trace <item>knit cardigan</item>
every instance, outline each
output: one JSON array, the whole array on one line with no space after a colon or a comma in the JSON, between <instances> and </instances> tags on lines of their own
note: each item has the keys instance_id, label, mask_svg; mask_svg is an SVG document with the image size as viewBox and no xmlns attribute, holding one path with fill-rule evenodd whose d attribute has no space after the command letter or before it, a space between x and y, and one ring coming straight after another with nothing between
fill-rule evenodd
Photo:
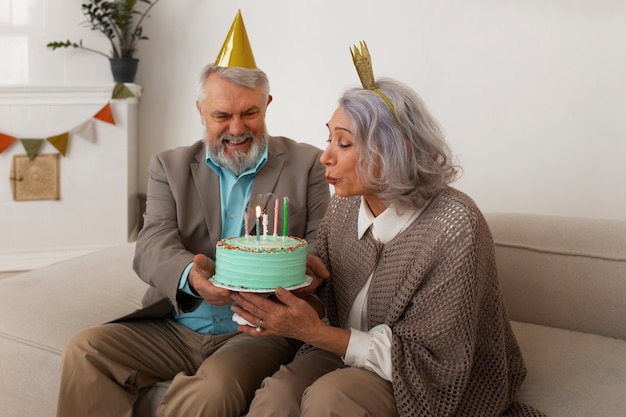
<instances>
[{"instance_id":1,"label":"knit cardigan","mask_svg":"<svg viewBox=\"0 0 626 417\"><path fill-rule=\"evenodd\" d=\"M485 219L473 201L460 191L448 187L436 195L416 220L391 241L384 245L376 241L369 231L360 239L356 236L360 197L345 198L334 196L318 232L318 247L320 255L330 273L330 278L317 290L326 307L331 325L343 327L355 298L372 272L373 276L367 300L368 328L384 323L392 329L393 390L399 416L543 416L540 412L515 401L515 396L526 375L526 370L520 350L513 334L499 288L497 277L493 239Z\"/></svg>"}]
</instances>

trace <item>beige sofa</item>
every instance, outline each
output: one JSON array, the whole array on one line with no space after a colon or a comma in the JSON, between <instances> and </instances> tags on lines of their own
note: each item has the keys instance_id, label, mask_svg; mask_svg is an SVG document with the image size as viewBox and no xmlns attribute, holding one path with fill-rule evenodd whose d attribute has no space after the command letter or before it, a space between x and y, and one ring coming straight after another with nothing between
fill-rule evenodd
<instances>
[{"instance_id":1,"label":"beige sofa","mask_svg":"<svg viewBox=\"0 0 626 417\"><path fill-rule=\"evenodd\" d=\"M496 244L498 266L502 288L515 332L527 362L528 376L520 393L520 399L555 417L590 416L620 416L626 414L626 222L516 214L492 214L487 216ZM146 285L130 270L134 247L129 243L0 281L0 414L4 417L54 417L59 381L60 354L68 339L81 329L114 319L138 307ZM149 415L153 403L144 395L141 415ZM164 391L162 385L151 394Z\"/></svg>"}]
</instances>

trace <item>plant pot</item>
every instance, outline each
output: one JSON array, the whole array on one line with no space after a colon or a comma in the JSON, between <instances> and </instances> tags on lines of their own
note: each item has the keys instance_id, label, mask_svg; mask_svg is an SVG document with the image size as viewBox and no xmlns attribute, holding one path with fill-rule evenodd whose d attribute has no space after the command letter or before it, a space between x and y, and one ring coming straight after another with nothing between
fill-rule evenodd
<instances>
[{"instance_id":1,"label":"plant pot","mask_svg":"<svg viewBox=\"0 0 626 417\"><path fill-rule=\"evenodd\" d=\"M121 57L123 58L111 58L110 61L111 69L114 81L122 83L133 83L136 75L139 59L133 58Z\"/></svg>"}]
</instances>

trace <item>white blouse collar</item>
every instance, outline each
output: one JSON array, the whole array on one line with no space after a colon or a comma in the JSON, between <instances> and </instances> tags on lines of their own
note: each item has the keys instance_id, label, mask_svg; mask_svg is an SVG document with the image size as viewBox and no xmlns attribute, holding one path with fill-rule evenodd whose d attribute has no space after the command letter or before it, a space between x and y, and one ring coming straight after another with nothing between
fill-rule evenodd
<instances>
[{"instance_id":1,"label":"white blouse collar","mask_svg":"<svg viewBox=\"0 0 626 417\"><path fill-rule=\"evenodd\" d=\"M409 209L399 213L392 204L377 217L372 214L364 198L362 196L358 217L358 238L361 239L367 230L371 227L373 237L384 244L388 243L413 222L422 212L428 204L428 202L418 209Z\"/></svg>"}]
</instances>

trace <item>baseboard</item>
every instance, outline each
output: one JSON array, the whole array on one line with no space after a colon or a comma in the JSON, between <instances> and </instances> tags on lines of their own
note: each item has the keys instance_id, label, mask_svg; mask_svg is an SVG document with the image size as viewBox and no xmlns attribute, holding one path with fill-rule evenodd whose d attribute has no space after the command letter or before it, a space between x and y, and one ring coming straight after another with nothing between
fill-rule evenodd
<instances>
[{"instance_id":1,"label":"baseboard","mask_svg":"<svg viewBox=\"0 0 626 417\"><path fill-rule=\"evenodd\" d=\"M41 252L4 253L0 253L0 272L17 271L24 271L38 269L56 263L76 257L88 254L104 248L97 247L93 248L79 249L60 250Z\"/></svg>"}]
</instances>

